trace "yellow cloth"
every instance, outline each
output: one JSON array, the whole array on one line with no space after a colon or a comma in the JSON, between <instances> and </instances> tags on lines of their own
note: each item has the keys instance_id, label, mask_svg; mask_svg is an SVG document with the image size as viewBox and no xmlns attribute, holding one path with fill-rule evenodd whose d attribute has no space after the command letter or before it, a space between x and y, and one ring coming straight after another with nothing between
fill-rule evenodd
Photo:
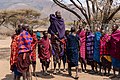
<instances>
[{"instance_id":1,"label":"yellow cloth","mask_svg":"<svg viewBox=\"0 0 120 80\"><path fill-rule=\"evenodd\" d=\"M111 57L112 56L106 56L104 55L103 57L105 58L110 62L112 62ZM100 60L102 58L102 56L100 56Z\"/></svg>"}]
</instances>

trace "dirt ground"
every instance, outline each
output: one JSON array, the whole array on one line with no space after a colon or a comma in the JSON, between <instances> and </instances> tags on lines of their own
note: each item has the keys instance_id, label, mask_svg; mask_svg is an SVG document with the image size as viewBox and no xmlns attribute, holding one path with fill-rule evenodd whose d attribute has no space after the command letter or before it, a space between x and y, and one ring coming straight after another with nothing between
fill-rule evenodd
<instances>
[{"instance_id":1,"label":"dirt ground","mask_svg":"<svg viewBox=\"0 0 120 80\"><path fill-rule=\"evenodd\" d=\"M11 40L9 36L8 38L5 39L7 40L0 40L0 80L13 80L13 74L10 70L9 67L10 69L9 64L10 50L10 44ZM41 65L38 58L37 59L37 68L36 66L37 70L36 71L37 77L33 77L32 75L32 79L35 80L74 80L75 72L75 71L73 67L72 74L73 72L72 76L74 77L69 77L67 72L62 72L62 70L60 74L56 74L56 75L51 74L47 76L43 76L41 72L42 68L41 69ZM102 76L95 74L94 75L87 73L81 73L81 68L79 65L79 79L77 80L120 80L119 78L114 78L110 79L109 77ZM52 70L50 69L53 69L53 63L52 66L50 62L50 66L49 71L51 72ZM90 68L88 65L87 69L90 70Z\"/></svg>"}]
</instances>

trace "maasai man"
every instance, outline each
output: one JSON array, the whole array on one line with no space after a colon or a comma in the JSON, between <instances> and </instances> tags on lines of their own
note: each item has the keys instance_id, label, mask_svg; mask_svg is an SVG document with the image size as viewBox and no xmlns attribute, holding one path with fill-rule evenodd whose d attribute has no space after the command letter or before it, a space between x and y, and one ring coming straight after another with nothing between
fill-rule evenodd
<instances>
[{"instance_id":1,"label":"maasai man","mask_svg":"<svg viewBox=\"0 0 120 80\"><path fill-rule=\"evenodd\" d=\"M86 31L81 28L83 27L79 26L79 31L76 33L79 35L80 39L80 60L81 64L82 72L86 72ZM83 66L84 64L84 68Z\"/></svg>"},{"instance_id":2,"label":"maasai man","mask_svg":"<svg viewBox=\"0 0 120 80\"><path fill-rule=\"evenodd\" d=\"M51 35L51 39L52 49L53 58L54 64L54 71L55 75L57 71L56 70L56 66L58 62L59 71L60 73L60 66L62 57L64 53L64 45L61 40L65 39L64 38L65 32L65 26L64 21L61 16L61 14L58 10L57 12L56 10L55 15L53 14L50 15L50 26L48 30L48 31Z\"/></svg>"},{"instance_id":3,"label":"maasai man","mask_svg":"<svg viewBox=\"0 0 120 80\"><path fill-rule=\"evenodd\" d=\"M10 62L10 69L13 73L14 71L14 80L17 80L19 76L20 78L21 74L21 73L18 72L16 67L18 54L18 41L19 35L20 33L18 29L15 30L15 32L17 33L12 36L11 49Z\"/></svg>"},{"instance_id":4,"label":"maasai man","mask_svg":"<svg viewBox=\"0 0 120 80\"><path fill-rule=\"evenodd\" d=\"M38 43L40 46L40 51L38 52L41 52L37 54L40 54L38 56L40 59L41 64L42 63L43 74L46 75L48 74L47 70L49 66L51 54L51 47L50 43L51 45L50 40L48 37L48 34L45 30L43 33L43 37Z\"/></svg>"},{"instance_id":5,"label":"maasai man","mask_svg":"<svg viewBox=\"0 0 120 80\"><path fill-rule=\"evenodd\" d=\"M75 79L78 79L78 68L79 54L79 37L76 33L76 31L74 27L73 28L72 26L70 35L67 36L66 50L66 51L68 63L68 72L70 76L72 75L71 72L71 67L76 67L76 74Z\"/></svg>"},{"instance_id":6,"label":"maasai man","mask_svg":"<svg viewBox=\"0 0 120 80\"><path fill-rule=\"evenodd\" d=\"M107 34L106 34L105 30L101 30L101 34L102 34L100 41L100 60L102 65L105 72L104 75L106 75L106 70L108 67L108 75L107 73L108 77L110 72L111 66L111 57L109 53L108 52L108 48L107 41L109 40L110 36Z\"/></svg>"},{"instance_id":7,"label":"maasai man","mask_svg":"<svg viewBox=\"0 0 120 80\"><path fill-rule=\"evenodd\" d=\"M101 73L101 69L100 56L100 41L101 35L100 28L97 28L95 33L94 42L94 54L93 52L94 58L93 57L95 65L96 72L98 72L97 68L97 64L98 64L100 68L99 73L100 75Z\"/></svg>"},{"instance_id":8,"label":"maasai man","mask_svg":"<svg viewBox=\"0 0 120 80\"><path fill-rule=\"evenodd\" d=\"M23 27L22 25L22 29L18 40L18 56L17 69L21 74L22 72L23 80L26 80L26 78L29 80L30 80L29 65L30 67L31 62L30 58L31 48L32 37L31 36L28 32L27 29L28 31L29 26L28 25L24 25Z\"/></svg>"},{"instance_id":9,"label":"maasai man","mask_svg":"<svg viewBox=\"0 0 120 80\"><path fill-rule=\"evenodd\" d=\"M33 39L31 44L32 48L31 57L33 69L33 76L35 76L36 64L36 49L37 39L36 34L32 31L34 30L30 30L30 34Z\"/></svg>"},{"instance_id":10,"label":"maasai man","mask_svg":"<svg viewBox=\"0 0 120 80\"><path fill-rule=\"evenodd\" d=\"M110 40L108 42L108 46L109 50L108 50L112 58L112 62L114 73L114 77L115 75L115 69L118 69L119 71L119 76L120 74L120 31L118 29L118 24L117 26L116 24L112 26L112 33L110 37Z\"/></svg>"},{"instance_id":11,"label":"maasai man","mask_svg":"<svg viewBox=\"0 0 120 80\"><path fill-rule=\"evenodd\" d=\"M92 70L91 71L90 73L94 73L94 65L93 56L94 42L94 35L90 29L88 29L86 33L86 54L87 62L90 66L91 65Z\"/></svg>"}]
</instances>

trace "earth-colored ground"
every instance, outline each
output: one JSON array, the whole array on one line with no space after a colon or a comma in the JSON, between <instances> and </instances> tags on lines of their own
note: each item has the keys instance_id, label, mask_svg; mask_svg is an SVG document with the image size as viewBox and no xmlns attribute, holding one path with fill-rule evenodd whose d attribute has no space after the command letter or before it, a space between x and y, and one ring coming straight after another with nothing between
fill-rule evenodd
<instances>
[{"instance_id":1,"label":"earth-colored ground","mask_svg":"<svg viewBox=\"0 0 120 80\"><path fill-rule=\"evenodd\" d=\"M5 39L7 40L0 40L0 80L13 80L13 74L9 69L9 64L10 50L10 44L11 40L9 36L8 38ZM37 69L36 71L37 77L33 77L32 76L33 80L74 80L74 78L68 76L68 73L66 72L62 72L59 74L54 75L52 74L48 76L43 76L41 72L42 68L41 70L41 63L40 65L39 60L37 57ZM79 69L79 79L77 80L120 80L119 78L115 78L111 79L109 77L101 76L100 76L96 74L93 75L88 73L81 73ZM73 67L73 77L75 76L75 71ZM50 63L50 67L49 71L51 71L51 67L53 70L53 64L52 67ZM88 65L87 69L89 70L90 68ZM81 68L80 65L79 68Z\"/></svg>"}]
</instances>

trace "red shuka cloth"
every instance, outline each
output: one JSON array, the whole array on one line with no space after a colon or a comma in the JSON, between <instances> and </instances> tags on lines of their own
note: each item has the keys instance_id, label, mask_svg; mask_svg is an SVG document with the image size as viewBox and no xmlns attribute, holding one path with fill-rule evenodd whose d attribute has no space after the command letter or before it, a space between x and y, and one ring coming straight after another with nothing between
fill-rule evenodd
<instances>
[{"instance_id":1,"label":"red shuka cloth","mask_svg":"<svg viewBox=\"0 0 120 80\"><path fill-rule=\"evenodd\" d=\"M37 38L35 33L32 33L34 34L30 36L33 38L31 45L32 47L31 57L32 61L36 61L36 48Z\"/></svg>"},{"instance_id":2,"label":"red shuka cloth","mask_svg":"<svg viewBox=\"0 0 120 80\"><path fill-rule=\"evenodd\" d=\"M10 70L12 70L14 65L17 63L18 51L18 41L19 35L14 35L14 38L11 43L11 49L10 62Z\"/></svg>"},{"instance_id":3,"label":"red shuka cloth","mask_svg":"<svg viewBox=\"0 0 120 80\"><path fill-rule=\"evenodd\" d=\"M108 40L108 44L109 52L112 57L120 60L120 31L118 30L117 30L111 34L111 37L109 41Z\"/></svg>"},{"instance_id":4,"label":"red shuka cloth","mask_svg":"<svg viewBox=\"0 0 120 80\"><path fill-rule=\"evenodd\" d=\"M40 55L38 57L43 60L48 61L46 60L50 60L51 53L49 52L51 52L50 49L50 42L49 38L45 39L43 38L38 42L40 45L40 53L37 53Z\"/></svg>"},{"instance_id":5,"label":"red shuka cloth","mask_svg":"<svg viewBox=\"0 0 120 80\"><path fill-rule=\"evenodd\" d=\"M82 57L85 61L85 55L86 57L85 53L86 55L86 47L85 49L86 45L85 46L86 42L86 34L85 30L82 30L82 31L78 33L78 34L80 38L80 53L81 59Z\"/></svg>"}]
</instances>

